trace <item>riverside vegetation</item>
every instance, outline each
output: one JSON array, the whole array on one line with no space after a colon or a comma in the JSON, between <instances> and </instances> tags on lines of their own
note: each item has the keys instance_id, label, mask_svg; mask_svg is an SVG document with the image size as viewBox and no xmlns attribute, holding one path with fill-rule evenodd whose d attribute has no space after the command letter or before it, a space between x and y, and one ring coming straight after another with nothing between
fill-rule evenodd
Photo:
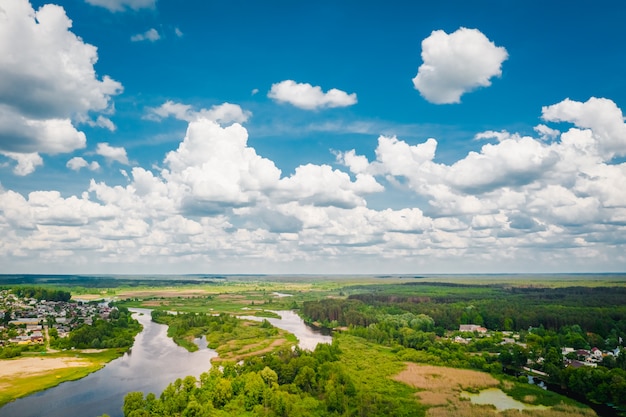
<instances>
[{"instance_id":1,"label":"riverside vegetation","mask_svg":"<svg viewBox=\"0 0 626 417\"><path fill-rule=\"evenodd\" d=\"M83 292L118 297L120 307L152 307L154 320L169 325L169 335L181 345L193 350L192 339L203 334L220 355L219 362L198 379L192 377L176 380L161 394L128 393L124 405L125 416L244 416L267 415L275 416L492 415L493 406L475 405L461 395L462 391L478 392L485 388L497 388L522 403L546 407L523 411L526 415L546 416L595 415L594 411L572 400L527 383L525 378L506 375L533 370L548 383L553 383L588 402L614 405L617 414L626 396L626 352L619 350L626 335L626 283L623 276L523 277L409 277L317 277L231 277L151 286L149 282L119 287L95 287ZM320 345L312 352L294 347L295 340L267 323L239 320L235 315L267 315L269 310L296 309L309 323L335 329L333 345ZM579 351L592 348L617 354L602 356L594 366L570 367ZM487 333L458 331L461 324L472 324L490 329ZM515 415L518 410L507 410L501 415ZM576 348L575 352L564 353L567 347Z\"/></svg>"},{"instance_id":2,"label":"riverside vegetation","mask_svg":"<svg viewBox=\"0 0 626 417\"><path fill-rule=\"evenodd\" d=\"M102 307L70 301L71 294L67 291L50 288L28 286L0 287L0 358L12 361L10 365L34 364L28 359L35 359L36 366L29 372L21 371L16 374L0 373L0 406L14 399L55 386L65 381L80 379L92 372L99 370L108 362L122 355L132 346L135 336L142 328L125 307ZM59 328L66 330L72 329L66 334L61 334ZM24 366L11 367L19 369Z\"/></svg>"}]
</instances>

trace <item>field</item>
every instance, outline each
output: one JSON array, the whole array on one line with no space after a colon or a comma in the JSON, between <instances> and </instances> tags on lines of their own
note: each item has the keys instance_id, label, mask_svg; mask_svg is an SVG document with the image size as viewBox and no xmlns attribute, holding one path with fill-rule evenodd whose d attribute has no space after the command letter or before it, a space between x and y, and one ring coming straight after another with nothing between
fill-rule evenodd
<instances>
[{"instance_id":1,"label":"field","mask_svg":"<svg viewBox=\"0 0 626 417\"><path fill-rule=\"evenodd\" d=\"M22 357L11 359L2 360L0 370L0 406L21 397L56 386L63 382L82 378L102 368L107 362L120 356L123 352L116 349L111 349L100 351L80 351L52 353L43 355Z\"/></svg>"},{"instance_id":2,"label":"field","mask_svg":"<svg viewBox=\"0 0 626 417\"><path fill-rule=\"evenodd\" d=\"M417 389L417 395L421 403L429 407L426 415L432 417L455 415L463 417L486 416L493 416L496 407L490 405L479 405L473 404L462 396L463 391L477 392L484 389L497 387L502 389L505 393L513 390L518 383L507 380L499 380L486 373L470 370L410 363L406 363L406 369L393 377L397 381L407 384ZM552 403L545 410L525 409L523 415L540 417L595 416L593 410L581 408L568 401L563 402L561 397L554 400L553 395L537 388L532 395L526 395L520 401L531 406L545 402ZM500 416L518 416L520 412L515 409L499 411Z\"/></svg>"},{"instance_id":3,"label":"field","mask_svg":"<svg viewBox=\"0 0 626 417\"><path fill-rule=\"evenodd\" d=\"M502 330L507 325L522 327L543 319L547 328L562 326L560 320L580 318L582 326L592 310L598 318L607 313L615 322L619 333L620 319L625 313L626 276L617 274L593 275L529 275L425 276L343 276L339 277L279 276L174 277L171 281L166 277L73 277L65 282L58 277L0 277L0 285L11 283L51 286L71 291L75 298L83 300L108 299L127 307L144 307L165 312L172 311L191 313L272 316L271 310L294 309L303 313L303 305L326 300L351 303L345 313L378 321L383 317L408 312L433 316L440 335L458 325L459 317L480 312L479 317L491 328ZM374 337L367 340L365 333L354 332L352 323L343 327L348 334L334 334L342 352L341 364L354 383L363 402L361 412L367 413L369 401L406 401L415 404L424 416L493 416L494 406L473 404L461 396L462 391L478 392L486 388L497 388L518 400L530 405L546 405L546 410L525 410L523 414L531 416L594 416L592 410L572 401L506 377L457 367L472 367L491 371L491 351L447 352L428 345L408 346L400 339ZM47 354L43 359L31 357L4 362L0 376L0 405L15 398L56 385L62 381L80 378L98 369L120 352L107 351L98 353ZM297 342L294 336L282 330L274 329L271 335L256 322L245 322L216 330L189 328L173 338L182 346L194 348L190 338L206 333L209 345L220 353L214 363L232 363L294 346ZM595 319L593 332L609 332L605 321ZM498 413L504 417L518 415L518 410L506 410ZM523 309L528 310L530 315L518 314ZM350 310L356 304L360 310Z\"/></svg>"}]
</instances>

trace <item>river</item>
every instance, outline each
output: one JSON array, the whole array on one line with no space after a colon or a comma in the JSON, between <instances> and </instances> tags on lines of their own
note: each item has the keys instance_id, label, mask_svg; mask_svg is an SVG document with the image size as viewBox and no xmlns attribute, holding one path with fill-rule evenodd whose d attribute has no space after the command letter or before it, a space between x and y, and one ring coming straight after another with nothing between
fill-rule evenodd
<instances>
[{"instance_id":1,"label":"river","mask_svg":"<svg viewBox=\"0 0 626 417\"><path fill-rule=\"evenodd\" d=\"M143 325L143 330L136 336L132 349L123 356L108 363L104 368L79 380L65 382L53 388L18 399L0 408L0 417L66 417L70 416L95 417L106 413L111 417L123 417L122 409L124 397L128 392L139 391L146 393L151 392L158 396L171 382L189 375L197 377L211 367L211 359L218 355L215 351L207 348L205 339L198 339L199 350L192 353L174 343L167 335L167 326L151 322L150 309L131 309L136 319ZM293 333L299 340L300 347L311 350L319 343L331 343L331 336L323 335L309 328L294 311L275 311L282 319L270 318L266 319L275 326ZM264 320L259 317L250 316L245 318L256 320Z\"/></svg>"},{"instance_id":2,"label":"river","mask_svg":"<svg viewBox=\"0 0 626 417\"><path fill-rule=\"evenodd\" d=\"M122 407L124 396L131 391L153 392L158 396L171 382L189 375L197 376L211 368L211 358L216 357L218 353L206 347L206 340L199 342L200 349L192 353L174 343L167 335L167 326L152 322L149 309L130 309L139 322L144 326L142 332L137 335L132 349L123 356L108 363L104 368L79 380L65 382L53 388L18 399L0 408L0 417L63 417L74 416L95 417L106 413L112 417L123 417Z\"/></svg>"},{"instance_id":3,"label":"river","mask_svg":"<svg viewBox=\"0 0 626 417\"><path fill-rule=\"evenodd\" d=\"M261 321L266 320L274 326L287 331L293 334L298 338L299 342L298 344L300 348L313 351L318 343L332 343L332 337L329 335L324 335L308 326L304 322L294 311L286 310L282 310L278 311L272 311L281 317L280 319L274 318L269 318L253 316L241 316L242 319Z\"/></svg>"}]
</instances>

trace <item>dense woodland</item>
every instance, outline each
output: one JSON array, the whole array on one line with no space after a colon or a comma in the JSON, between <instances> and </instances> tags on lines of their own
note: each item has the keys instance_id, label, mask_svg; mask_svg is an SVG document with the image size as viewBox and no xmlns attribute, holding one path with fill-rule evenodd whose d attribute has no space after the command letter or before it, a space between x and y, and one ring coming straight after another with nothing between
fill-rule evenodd
<instances>
[{"instance_id":1,"label":"dense woodland","mask_svg":"<svg viewBox=\"0 0 626 417\"><path fill-rule=\"evenodd\" d=\"M23 298L33 298L39 301L43 300L50 301L59 301L68 302L71 298L71 293L67 291L43 287L36 287L26 286L24 287L18 287L13 289L13 291L18 297Z\"/></svg>"},{"instance_id":2,"label":"dense woodland","mask_svg":"<svg viewBox=\"0 0 626 417\"><path fill-rule=\"evenodd\" d=\"M124 405L125 416L403 416L425 415L427 407L416 401L413 388L389 378L399 372L405 362L471 369L487 372L502 380L525 382L523 367L528 365L546 374L544 381L592 403L611 404L626 411L626 350L622 347L626 334L626 287L539 287L498 284L486 285L440 283L411 281L405 284L362 285L337 287L332 297L328 292L308 293L277 301L281 308L296 308L305 321L321 327L339 329L332 345L319 345L313 353L292 347L293 341L281 350L247 357L238 363L223 360L199 378L187 377L174 382L161 394L128 393ZM247 324L228 313L210 314L208 307L219 301L219 296L160 299L161 307L152 311L152 320L168 325L168 335L190 350L197 348L192 338L204 335L212 348L234 349L233 341L250 338L255 341L284 338L269 322ZM91 325L82 325L65 338L58 338L54 330L50 333L52 346L58 348L130 347L140 327L124 306L118 305L108 321L96 317ZM619 352L617 356L605 355L597 367L566 367L567 360L581 359L575 351L563 358L562 347L588 350L594 347ZM252 284L255 290L239 298L255 308L261 304L275 308L277 303L266 291ZM43 299L65 298L64 291L21 286L22 296ZM458 331L461 324L478 324L492 331L484 336ZM188 313L168 314L169 302L192 308ZM529 384L515 384L514 391ZM457 336L465 341L461 344L454 340ZM242 309L238 303L232 311Z\"/></svg>"},{"instance_id":3,"label":"dense woodland","mask_svg":"<svg viewBox=\"0 0 626 417\"><path fill-rule=\"evenodd\" d=\"M314 352L284 349L277 353L250 358L241 365L227 363L221 368L214 367L207 373L202 374L199 381L190 376L176 381L168 386L159 397L152 394L145 396L140 392L128 393L124 403L124 415L129 417L152 416L303 416L338 416L345 415L368 416L415 416L424 414L424 408L415 401L400 394L378 392L363 388L353 380L345 366L339 361L341 352L336 345L319 344Z\"/></svg>"},{"instance_id":4,"label":"dense woodland","mask_svg":"<svg viewBox=\"0 0 626 417\"><path fill-rule=\"evenodd\" d=\"M626 410L626 349L622 348L618 357L606 356L599 367L565 368L561 348L588 349L595 347L602 349L616 349L626 337L626 291L622 288L509 288L502 286L489 287L425 284L413 284L402 286L381 286L370 292L353 294L346 299L327 299L303 303L301 313L308 321L329 327L346 326L349 333L380 344L404 347L397 353L406 360L477 369L497 374L506 369L519 370L530 360L537 369L547 373L546 382L555 384L592 402L614 404ZM492 330L518 331L524 345L503 343L503 334L497 332L492 337L473 339L469 344L459 344L440 337L447 331L459 330L459 324L480 324Z\"/></svg>"},{"instance_id":5,"label":"dense woodland","mask_svg":"<svg viewBox=\"0 0 626 417\"><path fill-rule=\"evenodd\" d=\"M599 337L594 341L604 346L606 338L614 348L620 337L626 340L626 287L570 287L556 288L534 287L516 287L501 285L482 286L472 285L425 283L411 283L404 285L361 287L349 287L346 291L355 292L344 299L329 299L304 303L302 310L303 316L324 326L366 326L377 321L377 316L381 311L393 314L403 313L424 314L430 316L439 330L457 330L460 324L478 324L495 331L526 331L531 328L542 326L546 329L557 331L564 326L576 325Z\"/></svg>"},{"instance_id":6,"label":"dense woodland","mask_svg":"<svg viewBox=\"0 0 626 417\"><path fill-rule=\"evenodd\" d=\"M502 286L477 286L422 284L343 288L344 298L327 298L302 303L300 314L308 321L327 327L342 328L342 332L374 344L391 348L399 360L484 371L496 375L519 372L530 362L535 369L548 373L544 380L591 402L626 407L626 349L617 357L607 356L598 367L566 368L561 348L566 346L578 349L597 347L614 350L624 336L626 312L623 304L624 290L614 288L514 288ZM126 416L193 415L197 416L258 415L282 416L303 415L421 415L423 411L419 404L402 397L387 396L366 391L353 381L341 363L341 352L336 343L332 346L321 345L312 353L297 349L248 359L240 366L229 364L202 376L199 382L190 377L175 382L159 396L131 393L126 398L124 410ZM169 335L176 339L191 334L196 336L229 333L238 326L238 320L228 315L182 314L176 316L153 311L153 320L170 325ZM459 324L481 324L496 331L485 337L475 337L463 344L454 342L450 335L460 334ZM515 331L521 343L505 343L503 331Z\"/></svg>"}]
</instances>

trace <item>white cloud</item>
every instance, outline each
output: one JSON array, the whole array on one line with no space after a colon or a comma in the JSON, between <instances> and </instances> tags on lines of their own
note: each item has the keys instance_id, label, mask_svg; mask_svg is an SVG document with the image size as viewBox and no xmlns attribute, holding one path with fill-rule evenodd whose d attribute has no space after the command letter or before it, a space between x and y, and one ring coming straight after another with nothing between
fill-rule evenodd
<instances>
[{"instance_id":1,"label":"white cloud","mask_svg":"<svg viewBox=\"0 0 626 417\"><path fill-rule=\"evenodd\" d=\"M622 112L612 100L592 97L584 103L567 99L555 105L542 107L542 118L547 121L558 122L569 122L580 128L591 129L597 141L598 148L602 155L609 159L616 155L621 156L626 156L626 126Z\"/></svg>"},{"instance_id":2,"label":"white cloud","mask_svg":"<svg viewBox=\"0 0 626 417\"><path fill-rule=\"evenodd\" d=\"M560 133L560 131L551 128L543 124L539 124L533 128L540 136L542 140L552 140L558 137Z\"/></svg>"},{"instance_id":3,"label":"white cloud","mask_svg":"<svg viewBox=\"0 0 626 417\"><path fill-rule=\"evenodd\" d=\"M272 85L271 89L267 96L279 102L284 102L303 109L312 110L327 108L344 107L350 106L357 103L357 98L356 93L349 94L343 91L334 88L324 93L320 86L313 86L307 83L297 83L292 80L286 80Z\"/></svg>"},{"instance_id":4,"label":"white cloud","mask_svg":"<svg viewBox=\"0 0 626 417\"><path fill-rule=\"evenodd\" d=\"M83 132L76 130L69 119L54 118L44 119L29 118L17 112L9 106L0 104L0 150L29 153L36 152L51 154L66 153L86 146L86 137Z\"/></svg>"},{"instance_id":5,"label":"white cloud","mask_svg":"<svg viewBox=\"0 0 626 417\"><path fill-rule=\"evenodd\" d=\"M43 165L43 161L38 153L26 153L4 152L0 151L0 155L1 154L16 161L17 164L13 171L16 175L23 176L28 175L35 171L36 167Z\"/></svg>"},{"instance_id":6,"label":"white cloud","mask_svg":"<svg viewBox=\"0 0 626 417\"><path fill-rule=\"evenodd\" d=\"M3 12L0 16L0 56L12 58L0 60L0 150L8 152L29 153L47 153L51 154L69 152L84 147L86 142L85 134L75 129L73 120L78 121L87 120L90 112L112 112L111 97L123 91L121 84L107 76L99 80L93 67L98 57L96 48L84 42L70 31L72 24L62 7L50 4L45 5L35 11L27 0L5 0L2 5ZM112 124L108 119L102 117L96 124L111 128Z\"/></svg>"},{"instance_id":7,"label":"white cloud","mask_svg":"<svg viewBox=\"0 0 626 417\"><path fill-rule=\"evenodd\" d=\"M99 115L96 120L95 125L96 126L108 129L109 131L113 132L117 129L116 128L115 124L108 118L101 115Z\"/></svg>"},{"instance_id":8,"label":"white cloud","mask_svg":"<svg viewBox=\"0 0 626 417\"><path fill-rule=\"evenodd\" d=\"M136 42L147 41L154 42L160 39L161 39L161 37L159 33L156 29L152 28L151 28L146 31L147 32L136 34L130 37L132 42Z\"/></svg>"},{"instance_id":9,"label":"white cloud","mask_svg":"<svg viewBox=\"0 0 626 417\"><path fill-rule=\"evenodd\" d=\"M243 110L239 105L229 103L225 103L213 106L209 109L201 109L198 111L193 110L192 106L167 100L164 104L156 108L149 108L149 116L147 117L157 121L171 116L179 120L190 122L205 119L222 124L239 123L243 123L247 121L251 115L251 112Z\"/></svg>"},{"instance_id":10,"label":"white cloud","mask_svg":"<svg viewBox=\"0 0 626 417\"><path fill-rule=\"evenodd\" d=\"M502 75L501 65L509 57L505 48L498 47L477 29L461 28L449 35L442 30L433 31L430 36L422 41L422 56L423 64L419 67L417 75L413 80L414 86L427 101L437 104L459 103L462 95L479 87L486 87L491 85L491 78Z\"/></svg>"},{"instance_id":11,"label":"white cloud","mask_svg":"<svg viewBox=\"0 0 626 417\"><path fill-rule=\"evenodd\" d=\"M484 145L479 153L471 152L463 159L450 166L449 171L446 177L448 184L458 189L467 191L482 192L505 186L515 187L521 185L528 184L541 177L545 171L549 171L558 160L558 156L556 152L535 139L529 137L513 138L505 139L496 145L488 144Z\"/></svg>"},{"instance_id":12,"label":"white cloud","mask_svg":"<svg viewBox=\"0 0 626 417\"><path fill-rule=\"evenodd\" d=\"M72 23L61 7L49 4L42 6L36 13L26 0L8 0L3 3L4 13L0 15L0 52L2 56L10 56L14 59L4 59L0 61L0 102L30 117L47 118L64 117L74 113L82 113L105 110L110 106L110 97L121 92L121 85L107 76L101 80L97 79L93 66L97 60L97 49L93 46L85 43L70 31Z\"/></svg>"},{"instance_id":13,"label":"white cloud","mask_svg":"<svg viewBox=\"0 0 626 417\"><path fill-rule=\"evenodd\" d=\"M84 158L80 157L73 157L67 162L66 166L74 171L78 171L83 168L87 168L92 171L98 170L101 166L95 161L90 162L92 163L87 162Z\"/></svg>"},{"instance_id":14,"label":"white cloud","mask_svg":"<svg viewBox=\"0 0 626 417\"><path fill-rule=\"evenodd\" d=\"M96 150L96 154L103 156L109 163L115 161L125 165L129 165L129 162L126 151L123 147L115 147L111 146L107 143L99 143Z\"/></svg>"},{"instance_id":15,"label":"white cloud","mask_svg":"<svg viewBox=\"0 0 626 417\"><path fill-rule=\"evenodd\" d=\"M351 150L335 154L341 166L303 164L284 177L273 161L258 154L248 143L248 131L237 122L225 127L204 118L190 122L185 136L177 148L166 154L161 167L150 170L138 166L128 170L122 186L92 180L88 189L79 196L63 197L56 191L35 192L25 196L0 188L0 258L15 268L29 266L18 259L61 271L87 264L93 273L105 267L121 273L128 264L138 272L192 272L202 270L225 272L284 272L334 273L451 272L541 271L562 269L564 264L571 270L623 270L626 261L622 251L626 225L626 163L607 162L598 152L605 123L586 128L579 126L558 133L553 127L537 129L538 138L505 131L479 133L475 137L494 140L452 162L442 163L435 158L438 144L434 138L416 144L394 137L380 136L373 161ZM112 159L125 157L124 149L101 144L99 153ZM67 163L70 169L88 168L87 161L78 156ZM392 200L394 195L401 195L400 203Z\"/></svg>"},{"instance_id":16,"label":"white cloud","mask_svg":"<svg viewBox=\"0 0 626 417\"><path fill-rule=\"evenodd\" d=\"M149 8L151 9L155 8L156 0L84 0L91 5L103 7L107 9L112 12L118 12L123 11L127 9L138 10L145 8Z\"/></svg>"},{"instance_id":17,"label":"white cloud","mask_svg":"<svg viewBox=\"0 0 626 417\"><path fill-rule=\"evenodd\" d=\"M341 163L349 168L351 172L357 174L366 172L369 165L369 162L365 156L357 155L354 150L344 152L340 152L336 154L337 160Z\"/></svg>"},{"instance_id":18,"label":"white cloud","mask_svg":"<svg viewBox=\"0 0 626 417\"><path fill-rule=\"evenodd\" d=\"M180 38L181 37L185 34L177 27L173 30L175 31L175 35Z\"/></svg>"},{"instance_id":19,"label":"white cloud","mask_svg":"<svg viewBox=\"0 0 626 417\"><path fill-rule=\"evenodd\" d=\"M282 180L275 195L282 200L297 200L304 204L309 204L317 206L333 206L345 208L350 208L366 205L362 195L383 191L383 187L370 175L364 174L357 174L356 180L353 182L347 173L338 170L334 170L328 165L319 165L307 164L296 168L294 175Z\"/></svg>"}]
</instances>

